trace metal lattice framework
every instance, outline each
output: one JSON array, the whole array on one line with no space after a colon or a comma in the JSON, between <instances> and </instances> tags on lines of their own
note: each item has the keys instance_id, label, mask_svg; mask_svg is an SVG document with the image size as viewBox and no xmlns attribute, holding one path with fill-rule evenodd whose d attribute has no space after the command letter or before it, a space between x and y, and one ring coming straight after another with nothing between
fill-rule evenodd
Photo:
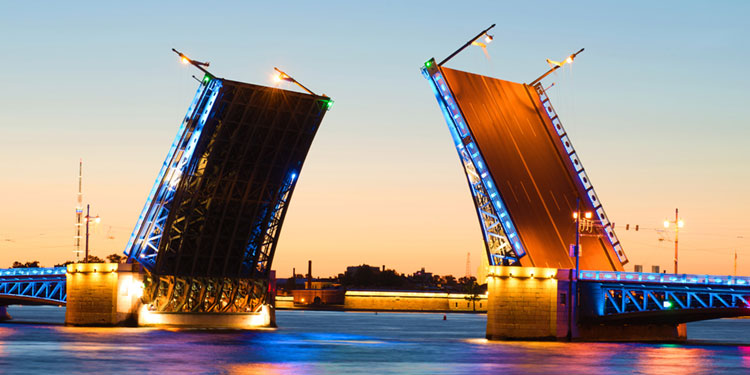
<instances>
[{"instance_id":1,"label":"metal lattice framework","mask_svg":"<svg viewBox=\"0 0 750 375\"><path fill-rule=\"evenodd\" d=\"M134 230L129 239L125 253L131 259L136 260L151 271L155 265L162 237L177 187L188 166L214 103L222 85L222 80L208 80L207 85L204 78L204 83L200 85L174 140L137 222Z\"/></svg>"},{"instance_id":2,"label":"metal lattice framework","mask_svg":"<svg viewBox=\"0 0 750 375\"><path fill-rule=\"evenodd\" d=\"M323 117L332 102L326 97L220 79L206 74L162 167L125 252L130 260L142 263L149 273L144 296L153 311L240 312L257 310L267 299L269 273L285 214L306 155Z\"/></svg>"},{"instance_id":3,"label":"metal lattice framework","mask_svg":"<svg viewBox=\"0 0 750 375\"><path fill-rule=\"evenodd\" d=\"M65 305L66 301L66 267L54 267L52 268L28 268L6 269L0 270L0 304L11 303Z\"/></svg>"},{"instance_id":4,"label":"metal lattice framework","mask_svg":"<svg viewBox=\"0 0 750 375\"><path fill-rule=\"evenodd\" d=\"M686 321L709 319L720 317L750 315L750 278L744 277L700 275L617 272L607 272L583 271L580 278L582 294L586 311L594 318L609 320L632 320L647 319L651 321L663 320Z\"/></svg>"},{"instance_id":5,"label":"metal lattice framework","mask_svg":"<svg viewBox=\"0 0 750 375\"><path fill-rule=\"evenodd\" d=\"M526 254L520 241L514 224L497 189L493 179L480 152L449 87L445 81L443 75L432 59L429 67L422 68L423 74L429 81L439 105L445 118L464 169L477 212L478 218L481 226L487 254L490 265L513 265L518 263L520 257Z\"/></svg>"}]
</instances>

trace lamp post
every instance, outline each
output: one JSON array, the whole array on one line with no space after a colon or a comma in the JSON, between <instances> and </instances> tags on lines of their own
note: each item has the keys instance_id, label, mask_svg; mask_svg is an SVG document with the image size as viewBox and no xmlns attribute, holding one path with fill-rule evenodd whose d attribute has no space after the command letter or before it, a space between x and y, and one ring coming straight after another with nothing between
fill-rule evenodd
<instances>
[{"instance_id":1,"label":"lamp post","mask_svg":"<svg viewBox=\"0 0 750 375\"><path fill-rule=\"evenodd\" d=\"M89 263L89 223L93 218L96 224L100 223L100 218L98 215L94 217L90 216L90 206L91 205L87 204L87 212L85 218L86 225L85 242L85 252L84 263Z\"/></svg>"},{"instance_id":2,"label":"lamp post","mask_svg":"<svg viewBox=\"0 0 750 375\"><path fill-rule=\"evenodd\" d=\"M574 249L575 253L575 271L574 276L570 277L568 288L569 286L568 295L568 336L567 334L568 341L572 341L573 331L572 327L573 321L574 304L577 304L578 287L577 284L580 266L580 234L581 222L580 218L581 214L580 209L580 197L577 197L576 204L576 211L572 214L575 221L576 230L575 233L575 245ZM592 212L587 212L583 214L586 221L590 220L592 216ZM574 282L576 286L572 286Z\"/></svg>"},{"instance_id":3,"label":"lamp post","mask_svg":"<svg viewBox=\"0 0 750 375\"><path fill-rule=\"evenodd\" d=\"M664 228L668 228L672 225L674 225L675 231L675 238L674 242L675 244L674 267L674 273L677 274L678 272L678 242L679 228L682 228L684 226L684 222L680 219L679 220L678 208L675 209L675 221L664 220Z\"/></svg>"},{"instance_id":4,"label":"lamp post","mask_svg":"<svg viewBox=\"0 0 750 375\"><path fill-rule=\"evenodd\" d=\"M576 265L575 263L576 279L577 279L579 271L580 259L580 237L581 223L580 218L581 214L580 209L580 198L577 198L576 203L576 212L574 212L573 217L575 220L576 229L575 236L575 253ZM584 223L588 226L592 217L592 212L585 212L584 215L585 222Z\"/></svg>"}]
</instances>

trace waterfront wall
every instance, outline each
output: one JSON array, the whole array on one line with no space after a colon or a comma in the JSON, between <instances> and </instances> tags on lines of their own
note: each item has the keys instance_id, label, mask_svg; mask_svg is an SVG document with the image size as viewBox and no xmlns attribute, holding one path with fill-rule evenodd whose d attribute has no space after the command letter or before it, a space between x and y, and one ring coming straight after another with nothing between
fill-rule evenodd
<instances>
[{"instance_id":1,"label":"waterfront wall","mask_svg":"<svg viewBox=\"0 0 750 375\"><path fill-rule=\"evenodd\" d=\"M345 292L343 300L333 305L323 304L319 307L326 308L348 310L371 311L413 311L436 312L486 312L488 303L486 294L480 295L478 300L474 301L468 300L466 294L455 293L412 291L384 291L350 290ZM307 308L310 297L314 297L318 293L314 290L307 291L300 291L293 296L276 296L276 306L279 309Z\"/></svg>"},{"instance_id":2,"label":"waterfront wall","mask_svg":"<svg viewBox=\"0 0 750 375\"><path fill-rule=\"evenodd\" d=\"M67 325L84 326L110 326L135 324L143 286L140 266L136 264L112 263L79 263L68 265L66 278L67 298L66 316L65 321Z\"/></svg>"}]
</instances>

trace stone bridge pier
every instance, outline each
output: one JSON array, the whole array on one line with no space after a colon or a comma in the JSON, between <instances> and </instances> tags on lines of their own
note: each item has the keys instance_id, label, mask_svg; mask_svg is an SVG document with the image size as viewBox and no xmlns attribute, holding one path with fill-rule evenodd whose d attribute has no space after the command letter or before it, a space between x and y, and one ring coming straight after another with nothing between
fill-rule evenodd
<instances>
[{"instance_id":1,"label":"stone bridge pier","mask_svg":"<svg viewBox=\"0 0 750 375\"><path fill-rule=\"evenodd\" d=\"M143 272L139 264L113 263L76 263L67 266L66 283L67 290L66 325L81 326L103 326L136 325L138 310L141 304L140 300L143 290Z\"/></svg>"},{"instance_id":2,"label":"stone bridge pier","mask_svg":"<svg viewBox=\"0 0 750 375\"><path fill-rule=\"evenodd\" d=\"M686 337L685 324L664 322L652 324L646 323L631 324L627 323L599 322L587 312L586 306L594 305L600 296L587 289L584 282L576 288L576 281L571 280L575 270L549 268L525 267L491 266L487 277L488 289L488 309L486 337L491 340L563 340L586 341L684 341Z\"/></svg>"}]
</instances>

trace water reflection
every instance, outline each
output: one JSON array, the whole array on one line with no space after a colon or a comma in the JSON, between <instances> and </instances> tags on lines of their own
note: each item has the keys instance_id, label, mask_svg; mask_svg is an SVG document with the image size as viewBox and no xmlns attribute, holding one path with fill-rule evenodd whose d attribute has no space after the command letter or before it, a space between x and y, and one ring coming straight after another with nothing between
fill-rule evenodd
<instances>
[{"instance_id":1,"label":"water reflection","mask_svg":"<svg viewBox=\"0 0 750 375\"><path fill-rule=\"evenodd\" d=\"M636 367L641 373L648 374L663 374L667 375L676 374L682 375L687 374L696 374L711 373L711 369L714 365L710 357L710 352L701 348L694 348L671 344L667 344L659 346L645 346L636 348Z\"/></svg>"},{"instance_id":2,"label":"water reflection","mask_svg":"<svg viewBox=\"0 0 750 375\"><path fill-rule=\"evenodd\" d=\"M278 315L279 329L262 331L203 330L124 328L78 328L55 325L23 324L0 324L0 373L142 373L311 374L454 374L521 373L538 374L561 373L591 374L633 372L648 374L747 373L750 368L750 346L673 345L541 342L496 342L483 339L486 321L483 315L453 314L444 322L441 314L368 314L364 313L280 311ZM740 324L725 321L702 327L704 339L714 331L733 328L735 336L748 336L750 329Z\"/></svg>"}]
</instances>

